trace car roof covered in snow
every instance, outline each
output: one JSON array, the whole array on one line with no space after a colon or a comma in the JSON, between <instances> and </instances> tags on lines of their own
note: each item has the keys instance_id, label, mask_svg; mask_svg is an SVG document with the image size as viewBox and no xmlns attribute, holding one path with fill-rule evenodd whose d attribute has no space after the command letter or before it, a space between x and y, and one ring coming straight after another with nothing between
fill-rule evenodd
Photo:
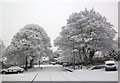
<instances>
[{"instance_id":1,"label":"car roof covered in snow","mask_svg":"<svg viewBox=\"0 0 120 83\"><path fill-rule=\"evenodd\" d=\"M115 61L105 61L106 64L111 63L115 63Z\"/></svg>"}]
</instances>

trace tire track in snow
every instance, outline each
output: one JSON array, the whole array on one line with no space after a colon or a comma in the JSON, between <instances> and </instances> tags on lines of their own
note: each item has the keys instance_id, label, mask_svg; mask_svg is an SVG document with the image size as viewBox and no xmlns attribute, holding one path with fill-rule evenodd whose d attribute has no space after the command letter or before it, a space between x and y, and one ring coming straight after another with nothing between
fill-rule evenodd
<instances>
[{"instance_id":1,"label":"tire track in snow","mask_svg":"<svg viewBox=\"0 0 120 83\"><path fill-rule=\"evenodd\" d=\"M33 83L35 79L38 75L38 73L37 73L31 82L32 83Z\"/></svg>"}]
</instances>

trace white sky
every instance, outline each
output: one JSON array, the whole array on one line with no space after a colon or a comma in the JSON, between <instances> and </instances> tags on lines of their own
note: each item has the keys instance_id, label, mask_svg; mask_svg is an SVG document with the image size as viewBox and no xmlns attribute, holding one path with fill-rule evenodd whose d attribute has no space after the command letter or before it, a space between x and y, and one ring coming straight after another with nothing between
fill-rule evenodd
<instances>
[{"instance_id":1,"label":"white sky","mask_svg":"<svg viewBox=\"0 0 120 83\"><path fill-rule=\"evenodd\" d=\"M118 31L118 5L117 1L119 0L107 0L103 1L99 0L92 0L91 2L88 0L51 0L25 0L27 1L21 0L12 0L11 2L8 0L2 0L2 2L0 5L0 18L3 18L1 19L0 20L0 37L4 42L7 45L9 45L12 38L17 32L27 24L32 24L30 23L38 24L42 27L44 28L48 35L51 39L52 44L53 42L53 40L58 37L62 26L66 25L67 20L70 15L71 14L75 12L79 12L84 10L86 8L91 9L93 8L98 12L107 18L109 22L115 26L115 30ZM2 32L2 36L1 34Z\"/></svg>"}]
</instances>

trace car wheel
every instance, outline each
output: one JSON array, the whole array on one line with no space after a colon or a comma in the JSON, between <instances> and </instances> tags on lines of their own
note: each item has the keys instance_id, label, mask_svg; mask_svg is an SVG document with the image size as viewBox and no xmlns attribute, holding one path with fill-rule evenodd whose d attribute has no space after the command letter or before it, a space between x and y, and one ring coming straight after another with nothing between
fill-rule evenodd
<instances>
[{"instance_id":1,"label":"car wheel","mask_svg":"<svg viewBox=\"0 0 120 83\"><path fill-rule=\"evenodd\" d=\"M24 71L19 71L19 73L22 73Z\"/></svg>"},{"instance_id":2,"label":"car wheel","mask_svg":"<svg viewBox=\"0 0 120 83\"><path fill-rule=\"evenodd\" d=\"M2 74L6 74L6 72L4 71L2 71Z\"/></svg>"},{"instance_id":3,"label":"car wheel","mask_svg":"<svg viewBox=\"0 0 120 83\"><path fill-rule=\"evenodd\" d=\"M17 71L17 74L21 72Z\"/></svg>"},{"instance_id":4,"label":"car wheel","mask_svg":"<svg viewBox=\"0 0 120 83\"><path fill-rule=\"evenodd\" d=\"M117 71L117 69L114 70Z\"/></svg>"},{"instance_id":5,"label":"car wheel","mask_svg":"<svg viewBox=\"0 0 120 83\"><path fill-rule=\"evenodd\" d=\"M106 68L105 71L108 71Z\"/></svg>"}]
</instances>

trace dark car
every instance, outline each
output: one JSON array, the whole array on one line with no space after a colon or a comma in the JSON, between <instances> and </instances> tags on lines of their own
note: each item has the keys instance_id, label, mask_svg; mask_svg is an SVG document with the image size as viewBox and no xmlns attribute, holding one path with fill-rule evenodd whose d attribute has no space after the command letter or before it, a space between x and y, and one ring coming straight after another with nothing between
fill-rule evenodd
<instances>
[{"instance_id":1,"label":"dark car","mask_svg":"<svg viewBox=\"0 0 120 83\"><path fill-rule=\"evenodd\" d=\"M11 67L10 67L6 69L2 69L1 72L2 74L13 73L20 73L24 72L24 69L18 66L13 66Z\"/></svg>"},{"instance_id":2,"label":"dark car","mask_svg":"<svg viewBox=\"0 0 120 83\"><path fill-rule=\"evenodd\" d=\"M63 65L63 67L70 66L72 65L72 63L66 62L64 62Z\"/></svg>"}]
</instances>

